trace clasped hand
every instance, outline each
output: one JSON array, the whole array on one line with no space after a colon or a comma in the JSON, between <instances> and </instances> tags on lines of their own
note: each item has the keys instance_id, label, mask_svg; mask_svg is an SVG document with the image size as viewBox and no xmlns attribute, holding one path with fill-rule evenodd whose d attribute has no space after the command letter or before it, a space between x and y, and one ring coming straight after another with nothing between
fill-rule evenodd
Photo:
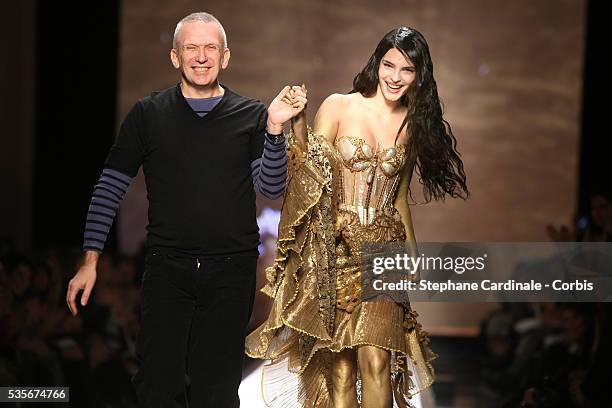
<instances>
[{"instance_id":1,"label":"clasped hand","mask_svg":"<svg viewBox=\"0 0 612 408\"><path fill-rule=\"evenodd\" d=\"M268 118L267 129L270 134L278 134L282 133L282 125L286 122L296 117L305 111L307 100L307 90L304 84L303 86L285 86L281 91L274 99L268 108Z\"/></svg>"}]
</instances>

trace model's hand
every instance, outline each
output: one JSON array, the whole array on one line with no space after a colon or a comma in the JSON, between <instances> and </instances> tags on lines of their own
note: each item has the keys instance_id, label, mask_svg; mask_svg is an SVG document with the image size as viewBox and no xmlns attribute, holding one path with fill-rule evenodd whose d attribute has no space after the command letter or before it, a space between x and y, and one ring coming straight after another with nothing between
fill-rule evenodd
<instances>
[{"instance_id":1,"label":"model's hand","mask_svg":"<svg viewBox=\"0 0 612 408\"><path fill-rule=\"evenodd\" d=\"M267 129L270 134L281 134L283 124L297 115L304 110L307 102L306 95L306 91L305 87L299 86L285 86L281 91L274 99L268 109L268 118Z\"/></svg>"},{"instance_id":2,"label":"model's hand","mask_svg":"<svg viewBox=\"0 0 612 408\"><path fill-rule=\"evenodd\" d=\"M73 316L77 316L78 312L76 301L76 295L83 289L83 293L81 297L81 305L86 306L96 281L96 272L97 262L99 254L94 251L87 251L83 265L79 269L69 283L66 300L69 308Z\"/></svg>"},{"instance_id":3,"label":"model's hand","mask_svg":"<svg viewBox=\"0 0 612 408\"><path fill-rule=\"evenodd\" d=\"M297 124L295 123L302 124L302 121L305 127L306 116L307 102L307 91L306 87L303 83L301 86L293 86L292 89L293 93L293 97L301 108L297 114L292 118L292 123Z\"/></svg>"}]
</instances>

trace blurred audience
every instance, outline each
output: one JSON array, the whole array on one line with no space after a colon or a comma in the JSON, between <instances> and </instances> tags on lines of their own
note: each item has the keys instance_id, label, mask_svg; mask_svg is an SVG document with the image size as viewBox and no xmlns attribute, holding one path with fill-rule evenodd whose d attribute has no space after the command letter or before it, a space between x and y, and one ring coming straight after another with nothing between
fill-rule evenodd
<instances>
[{"instance_id":1,"label":"blurred audience","mask_svg":"<svg viewBox=\"0 0 612 408\"><path fill-rule=\"evenodd\" d=\"M611 407L612 402L607 383L607 370L612 362L611 348L612 340L610 332L612 311L609 303L540 303L503 303L500 308L485 319L481 328L481 336L484 352L481 368L482 381L480 406L505 408L516 407L577 407ZM602 194L596 194L591 197L588 216L575 219L574 225L557 227L550 225L546 227L550 240L557 242L612 242L612 201Z\"/></svg>"},{"instance_id":2,"label":"blurred audience","mask_svg":"<svg viewBox=\"0 0 612 408\"><path fill-rule=\"evenodd\" d=\"M135 368L134 342L138 328L140 258L104 256L93 300L76 318L68 313L64 297L67 283L74 272L79 256L78 250L51 249L38 256L30 257L16 252L9 243L1 243L0 248L0 386L70 386L70 406L75 407L129 408L137 406L130 381Z\"/></svg>"}]
</instances>

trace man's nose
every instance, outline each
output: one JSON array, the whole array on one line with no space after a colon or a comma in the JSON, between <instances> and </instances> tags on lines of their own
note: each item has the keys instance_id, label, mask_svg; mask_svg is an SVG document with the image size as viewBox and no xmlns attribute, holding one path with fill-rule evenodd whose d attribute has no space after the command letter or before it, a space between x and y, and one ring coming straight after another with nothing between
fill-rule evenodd
<instances>
[{"instance_id":1,"label":"man's nose","mask_svg":"<svg viewBox=\"0 0 612 408\"><path fill-rule=\"evenodd\" d=\"M199 62L206 62L207 58L207 56L203 48L201 46L198 51L197 60Z\"/></svg>"}]
</instances>

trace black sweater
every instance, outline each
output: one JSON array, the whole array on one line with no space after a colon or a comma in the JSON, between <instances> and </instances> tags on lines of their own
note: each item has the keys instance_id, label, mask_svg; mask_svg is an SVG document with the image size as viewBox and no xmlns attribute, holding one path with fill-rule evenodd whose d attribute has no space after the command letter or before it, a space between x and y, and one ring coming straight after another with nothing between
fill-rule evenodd
<instances>
[{"instance_id":1,"label":"black sweater","mask_svg":"<svg viewBox=\"0 0 612 408\"><path fill-rule=\"evenodd\" d=\"M259 239L256 217L255 198L250 163L262 155L266 122L266 108L260 101L238 95L225 86L224 96L214 109L204 117L200 117L190 108L178 85L138 101L125 118L116 141L109 153L105 166L132 177L136 175L139 167L143 166L149 203L147 234L148 251L171 252L196 256L213 256L246 253L256 253Z\"/></svg>"}]
</instances>

